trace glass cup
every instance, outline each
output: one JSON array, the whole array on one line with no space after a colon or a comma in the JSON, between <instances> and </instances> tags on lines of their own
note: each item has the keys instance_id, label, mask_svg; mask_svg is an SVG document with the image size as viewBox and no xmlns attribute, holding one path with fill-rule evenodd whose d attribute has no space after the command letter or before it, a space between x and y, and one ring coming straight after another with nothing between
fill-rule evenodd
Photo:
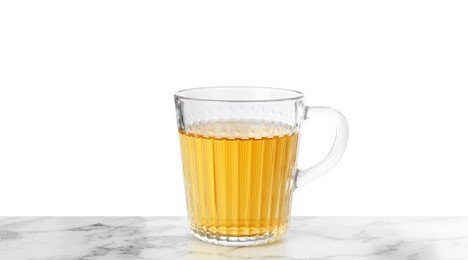
<instances>
[{"instance_id":1,"label":"glass cup","mask_svg":"<svg viewBox=\"0 0 468 260\"><path fill-rule=\"evenodd\" d=\"M344 116L333 108L305 106L302 93L293 90L255 87L210 87L183 90L175 93L175 100L184 174L186 198L190 228L195 237L208 243L231 246L247 246L264 244L280 239L285 232L289 223L292 194L295 189L318 178L334 167L341 157L346 147L348 136L348 125ZM336 136L334 144L328 155L319 164L307 169L296 169L296 161L300 129L303 121L312 117L324 117L332 119L336 124Z\"/></svg>"}]
</instances>

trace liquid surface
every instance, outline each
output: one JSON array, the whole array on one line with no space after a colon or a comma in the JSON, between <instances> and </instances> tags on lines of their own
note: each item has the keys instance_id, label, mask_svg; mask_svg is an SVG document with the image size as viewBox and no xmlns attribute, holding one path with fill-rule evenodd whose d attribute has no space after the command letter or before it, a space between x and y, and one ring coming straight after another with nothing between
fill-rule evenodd
<instances>
[{"instance_id":1,"label":"liquid surface","mask_svg":"<svg viewBox=\"0 0 468 260\"><path fill-rule=\"evenodd\" d=\"M292 129L276 124L260 122L220 122L213 124L195 125L187 128L190 132L180 131L180 139L184 170L185 185L191 228L211 235L222 236L257 236L271 233L281 235L285 230L290 214L291 188L292 173L295 168L298 136Z\"/></svg>"},{"instance_id":2,"label":"liquid surface","mask_svg":"<svg viewBox=\"0 0 468 260\"><path fill-rule=\"evenodd\" d=\"M218 139L222 138L231 139L250 139L248 138L259 139L265 137L271 137L287 135L294 133L292 127L276 123L268 122L263 122L253 121L249 122L237 121L231 122L217 122L193 125L191 126L187 126L186 132L194 135L195 136L202 136L208 138L214 138Z\"/></svg>"}]
</instances>

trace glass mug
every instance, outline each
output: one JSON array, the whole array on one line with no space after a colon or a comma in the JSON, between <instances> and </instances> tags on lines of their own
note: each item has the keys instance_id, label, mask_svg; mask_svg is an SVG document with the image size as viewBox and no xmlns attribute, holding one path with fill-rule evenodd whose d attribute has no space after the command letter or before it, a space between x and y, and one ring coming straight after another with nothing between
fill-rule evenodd
<instances>
[{"instance_id":1,"label":"glass mug","mask_svg":"<svg viewBox=\"0 0 468 260\"><path fill-rule=\"evenodd\" d=\"M348 126L345 117L339 112L331 108L305 106L302 93L293 90L255 87L210 87L183 90L174 94L184 173L186 199L190 229L194 236L203 241L214 244L232 246L247 246L264 244L280 239L285 232L289 223L292 194L294 190L325 174L339 161L346 147L348 136ZM336 124L336 136L334 144L327 157L315 166L304 170L296 169L296 162L300 128L304 120L313 117L324 117L332 119Z\"/></svg>"}]
</instances>

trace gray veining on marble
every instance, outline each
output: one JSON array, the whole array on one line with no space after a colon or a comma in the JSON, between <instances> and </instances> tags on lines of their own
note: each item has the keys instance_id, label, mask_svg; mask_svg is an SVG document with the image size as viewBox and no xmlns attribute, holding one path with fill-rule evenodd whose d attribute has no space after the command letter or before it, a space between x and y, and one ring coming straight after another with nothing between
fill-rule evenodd
<instances>
[{"instance_id":1,"label":"gray veining on marble","mask_svg":"<svg viewBox=\"0 0 468 260\"><path fill-rule=\"evenodd\" d=\"M450 259L468 259L468 217L293 217L287 234L281 241L268 245L256 247L229 247L215 246L198 241L189 233L186 218L180 217L1 217L0 222L0 260L69 260L142 259L305 259L328 260L398 259L413 260Z\"/></svg>"}]
</instances>

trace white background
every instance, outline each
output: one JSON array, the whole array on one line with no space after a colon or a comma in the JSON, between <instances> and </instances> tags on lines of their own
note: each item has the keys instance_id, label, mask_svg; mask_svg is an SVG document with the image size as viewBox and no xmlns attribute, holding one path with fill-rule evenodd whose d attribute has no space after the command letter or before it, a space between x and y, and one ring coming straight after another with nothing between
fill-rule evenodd
<instances>
[{"instance_id":1,"label":"white background","mask_svg":"<svg viewBox=\"0 0 468 260\"><path fill-rule=\"evenodd\" d=\"M466 1L223 1L0 1L0 215L186 215L180 155L172 93L183 88L219 85L251 85L289 88L303 91L309 104L335 107L348 117L350 137L347 151L339 164L323 178L298 190L294 195L293 215L468 215L468 93L468 7ZM333 125L326 121L309 121L304 125L299 161L301 167L310 166L325 156L333 140Z\"/></svg>"}]
</instances>

